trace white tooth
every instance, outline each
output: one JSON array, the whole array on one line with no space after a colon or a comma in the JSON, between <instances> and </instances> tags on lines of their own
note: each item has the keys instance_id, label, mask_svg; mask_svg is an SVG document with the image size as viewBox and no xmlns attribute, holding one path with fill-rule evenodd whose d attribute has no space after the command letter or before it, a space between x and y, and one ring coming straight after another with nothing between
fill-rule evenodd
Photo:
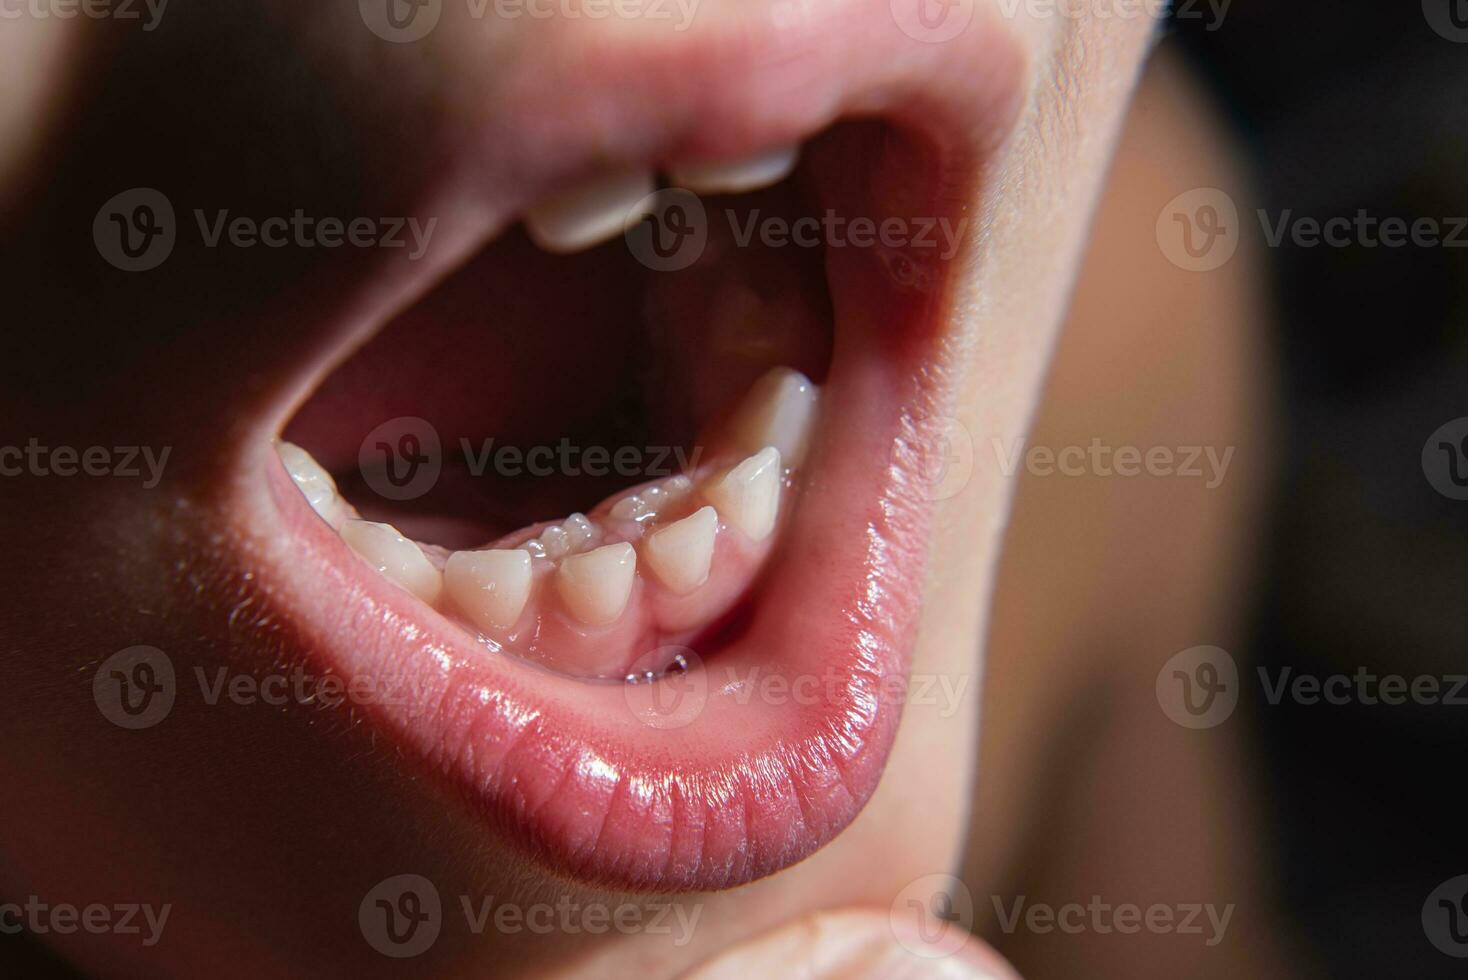
<instances>
[{"instance_id":1,"label":"white tooth","mask_svg":"<svg viewBox=\"0 0 1468 980\"><path fill-rule=\"evenodd\" d=\"M656 531L648 537L643 547L643 558L666 586L679 595L690 593L708 579L715 544L718 516L713 506L705 506L689 516Z\"/></svg>"},{"instance_id":2,"label":"white tooth","mask_svg":"<svg viewBox=\"0 0 1468 980\"><path fill-rule=\"evenodd\" d=\"M359 520L348 520L343 525L340 532L343 539L351 549L365 559L386 577L430 604L436 601L442 589L442 574L427 558L417 544L406 538L393 525Z\"/></svg>"},{"instance_id":3,"label":"white tooth","mask_svg":"<svg viewBox=\"0 0 1468 980\"><path fill-rule=\"evenodd\" d=\"M569 551L578 551L595 538L596 530L585 515L578 512L570 515L562 525L567 535L567 543Z\"/></svg>"},{"instance_id":4,"label":"white tooth","mask_svg":"<svg viewBox=\"0 0 1468 980\"><path fill-rule=\"evenodd\" d=\"M445 589L456 605L482 629L507 629L515 625L529 597L532 579L530 554L522 550L455 551L448 559L444 572Z\"/></svg>"},{"instance_id":5,"label":"white tooth","mask_svg":"<svg viewBox=\"0 0 1468 980\"><path fill-rule=\"evenodd\" d=\"M558 569L557 586L562 599L575 617L588 625L604 626L616 621L626 607L634 581L636 565L636 552L630 543L622 542L604 546L585 553L564 558Z\"/></svg>"},{"instance_id":6,"label":"white tooth","mask_svg":"<svg viewBox=\"0 0 1468 980\"><path fill-rule=\"evenodd\" d=\"M741 449L752 452L766 446L773 446L779 450L785 465L795 468L801 465L806 454L819 396L819 388L803 374L786 366L767 371L753 386L736 411L730 426L731 433Z\"/></svg>"},{"instance_id":7,"label":"white tooth","mask_svg":"<svg viewBox=\"0 0 1468 980\"><path fill-rule=\"evenodd\" d=\"M614 519L620 520L637 521L648 513L647 505L640 495L633 494L619 500L611 509L610 514Z\"/></svg>"},{"instance_id":8,"label":"white tooth","mask_svg":"<svg viewBox=\"0 0 1468 980\"><path fill-rule=\"evenodd\" d=\"M315 512L330 523L334 523L340 516L340 500L337 488L331 476L307 451L292 443L281 441L276 447L288 473Z\"/></svg>"},{"instance_id":9,"label":"white tooth","mask_svg":"<svg viewBox=\"0 0 1468 980\"><path fill-rule=\"evenodd\" d=\"M670 173L671 181L697 193L739 193L773 185L788 176L794 168L799 154L799 145L789 145L775 148L746 158L683 164L675 166Z\"/></svg>"},{"instance_id":10,"label":"white tooth","mask_svg":"<svg viewBox=\"0 0 1468 980\"><path fill-rule=\"evenodd\" d=\"M552 559L557 559L566 555L570 549L566 530L558 525L551 525L543 530L538 539L544 547L545 555Z\"/></svg>"},{"instance_id":11,"label":"white tooth","mask_svg":"<svg viewBox=\"0 0 1468 980\"><path fill-rule=\"evenodd\" d=\"M602 176L549 198L532 207L525 215L525 225L530 236L540 248L553 253L568 253L580 251L620 235L635 206L655 191L653 175L649 172L624 172Z\"/></svg>"},{"instance_id":12,"label":"white tooth","mask_svg":"<svg viewBox=\"0 0 1468 980\"><path fill-rule=\"evenodd\" d=\"M726 520L753 541L761 541L773 530L778 513L782 470L779 449L767 447L743 461L705 489L704 494Z\"/></svg>"}]
</instances>

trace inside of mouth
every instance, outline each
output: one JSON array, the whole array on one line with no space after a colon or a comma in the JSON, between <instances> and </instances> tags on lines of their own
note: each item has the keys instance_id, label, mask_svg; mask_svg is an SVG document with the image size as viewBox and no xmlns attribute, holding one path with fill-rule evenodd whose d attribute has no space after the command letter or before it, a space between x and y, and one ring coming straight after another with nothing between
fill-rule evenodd
<instances>
[{"instance_id":1,"label":"inside of mouth","mask_svg":"<svg viewBox=\"0 0 1468 980\"><path fill-rule=\"evenodd\" d=\"M702 432L767 370L784 364L822 382L829 364L833 325L823 269L824 247L739 247L730 236L729 221L792 220L814 210L796 175L774 188L707 200L711 241L698 261L679 271L657 271L642 266L619 238L581 253L557 256L538 249L518 226L508 231L424 300L404 312L331 374L291 421L283 436L306 449L333 474L342 493L367 519L390 522L417 541L454 548L479 547L517 528L584 510L624 487L679 472ZM394 462L386 450L377 462L359 459L363 437L384 421L404 417L425 419L441 439L442 472L430 490L407 499L391 500L372 489L380 471Z\"/></svg>"},{"instance_id":2,"label":"inside of mouth","mask_svg":"<svg viewBox=\"0 0 1468 980\"><path fill-rule=\"evenodd\" d=\"M686 665L687 652L706 659L752 600L765 569L778 558L778 535L749 534L724 506L716 510L719 547L708 582L685 595L668 574L650 575L646 535L719 499L716 484L761 447L728 438L729 426L774 374L825 384L838 340L830 215L890 215L893 201L877 199L877 174L894 166L894 134L878 123L843 123L803 146L799 164L777 184L736 194L700 194L707 239L694 260L677 269L650 268L620 236L575 254L550 254L516 226L386 326L331 373L288 423L281 439L300 447L327 471L353 517L386 525L419 545L451 587L432 601L485 644L580 677L637 680ZM630 612L607 622L577 606L569 568L536 550L547 521L572 531L571 553L607 552L624 538L636 545L637 583ZM490 550L528 549L535 559L534 599L511 627L462 613L476 601L453 589L453 553ZM641 528L610 520L611 502L651 482L670 488L678 501ZM411 492L397 493L413 453L426 453L425 439L437 438L436 477ZM798 477L788 453L781 460L780 525L788 521ZM568 515L590 513L597 534L578 545ZM501 566L489 561L476 587L494 594Z\"/></svg>"}]
</instances>

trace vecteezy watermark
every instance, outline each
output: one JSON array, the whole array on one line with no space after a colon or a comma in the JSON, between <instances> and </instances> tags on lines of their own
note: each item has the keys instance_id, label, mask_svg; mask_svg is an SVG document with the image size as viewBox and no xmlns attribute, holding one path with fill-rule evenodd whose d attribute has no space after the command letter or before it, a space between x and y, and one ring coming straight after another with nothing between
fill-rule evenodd
<instances>
[{"instance_id":1,"label":"vecteezy watermark","mask_svg":"<svg viewBox=\"0 0 1468 980\"><path fill-rule=\"evenodd\" d=\"M288 216L268 216L263 218L241 215L232 217L229 209L219 209L210 214L201 209L192 210L205 247L216 248L222 243L241 249L294 247L332 249L345 246L356 248L408 249L407 258L415 261L425 254L438 220L434 216L421 223L417 217L357 217L346 219L334 216L311 216L298 207Z\"/></svg>"},{"instance_id":2,"label":"vecteezy watermark","mask_svg":"<svg viewBox=\"0 0 1468 980\"><path fill-rule=\"evenodd\" d=\"M889 0L889 9L894 22L905 35L914 40L924 43L943 43L956 38L966 30L972 20L975 6L975 0Z\"/></svg>"},{"instance_id":3,"label":"vecteezy watermark","mask_svg":"<svg viewBox=\"0 0 1468 980\"><path fill-rule=\"evenodd\" d=\"M359 904L358 913L359 928L364 938L373 949L386 956L396 958L411 958L428 950L436 941L443 925L442 903L437 889L428 878L415 874L400 874L384 879L368 891Z\"/></svg>"},{"instance_id":4,"label":"vecteezy watermark","mask_svg":"<svg viewBox=\"0 0 1468 980\"><path fill-rule=\"evenodd\" d=\"M523 476L547 477L552 475L601 477L608 476L659 478L689 471L699 463L703 447L694 445L690 450L680 446L578 446L565 437L555 443L524 447L505 445L496 446L493 437L481 441L477 450L468 439L461 439L460 444L470 475L482 476L491 471L498 475L510 477Z\"/></svg>"},{"instance_id":5,"label":"vecteezy watermark","mask_svg":"<svg viewBox=\"0 0 1468 980\"><path fill-rule=\"evenodd\" d=\"M476 936L491 931L501 934L569 935L640 934L668 937L672 946L681 948L691 942L703 910L703 904L650 899L645 902L622 902L580 901L564 893L555 901L523 902L498 899L492 895L461 894L456 903L466 931ZM358 905L358 923L364 939L378 952L395 959L418 956L432 947L446 926L453 927L437 887L426 877L415 874L396 874L374 885Z\"/></svg>"},{"instance_id":6,"label":"vecteezy watermark","mask_svg":"<svg viewBox=\"0 0 1468 980\"><path fill-rule=\"evenodd\" d=\"M1000 928L1006 935L1012 935L1021 929L1040 936L1057 932L1074 935L1086 933L1132 935L1138 934L1200 936L1207 947L1217 946L1223 939L1236 907L1232 902L1220 908L1210 903L1151 904L1144 906L1133 903L1110 904L1095 894L1084 903L1075 902L1058 905L1029 902L1026 896L1020 894L1010 902L993 895L992 900Z\"/></svg>"},{"instance_id":7,"label":"vecteezy watermark","mask_svg":"<svg viewBox=\"0 0 1468 980\"><path fill-rule=\"evenodd\" d=\"M655 22L669 22L673 31L682 33L691 26L701 0L466 0L471 17L478 19L488 16L506 20L548 20L555 19L600 21L610 19Z\"/></svg>"},{"instance_id":8,"label":"vecteezy watermark","mask_svg":"<svg viewBox=\"0 0 1468 980\"><path fill-rule=\"evenodd\" d=\"M171 659L159 648L138 644L116 652L101 663L93 675L93 698L102 716L116 726L131 730L150 728L164 720L172 710L177 693L175 674Z\"/></svg>"},{"instance_id":9,"label":"vecteezy watermark","mask_svg":"<svg viewBox=\"0 0 1468 980\"><path fill-rule=\"evenodd\" d=\"M625 935L642 934L667 936L672 947L683 947L691 941L703 910L702 904L651 900L646 903L625 902L611 903L597 901L581 902L563 893L555 902L528 903L497 901L494 896L460 896L460 904L469 931L477 935L489 930L506 935L526 933L541 935L599 935L614 933Z\"/></svg>"},{"instance_id":10,"label":"vecteezy watermark","mask_svg":"<svg viewBox=\"0 0 1468 980\"><path fill-rule=\"evenodd\" d=\"M1468 417L1461 417L1445 423L1431 434L1424 444L1421 454L1421 466L1428 482L1438 493L1452 500L1468 500Z\"/></svg>"},{"instance_id":11,"label":"vecteezy watermark","mask_svg":"<svg viewBox=\"0 0 1468 980\"><path fill-rule=\"evenodd\" d=\"M665 646L649 652L633 663L623 691L630 711L644 724L663 731L685 727L699 717L708 703L710 691L717 692L723 705L734 707L759 705L811 707L843 702L859 696L869 706L933 709L940 719L956 715L970 688L971 676L937 674L885 675L879 680L857 686L850 672L829 671L787 673L756 665L743 670L729 665L717 669L707 666L694 650L680 646ZM667 669L676 661L677 669Z\"/></svg>"},{"instance_id":12,"label":"vecteezy watermark","mask_svg":"<svg viewBox=\"0 0 1468 980\"><path fill-rule=\"evenodd\" d=\"M547 21L552 19L576 21L630 20L672 24L673 31L684 32L691 26L701 0L449 0L463 5L465 16L474 20L486 19ZM359 13L364 24L378 37L393 43L407 43L423 39L437 27L445 8L445 0L359 0Z\"/></svg>"},{"instance_id":13,"label":"vecteezy watermark","mask_svg":"<svg viewBox=\"0 0 1468 980\"><path fill-rule=\"evenodd\" d=\"M1165 257L1177 267L1194 272L1207 272L1220 268L1232 259L1242 239L1238 209L1232 198L1225 192L1216 188L1199 188L1177 195L1160 211L1155 228L1156 239Z\"/></svg>"},{"instance_id":14,"label":"vecteezy watermark","mask_svg":"<svg viewBox=\"0 0 1468 980\"><path fill-rule=\"evenodd\" d=\"M942 415L912 420L894 440L889 453L889 461L897 471L911 475L911 484L922 493L923 499L934 502L950 499L967 487L972 477L975 460L974 442L967 426L958 419Z\"/></svg>"},{"instance_id":15,"label":"vecteezy watermark","mask_svg":"<svg viewBox=\"0 0 1468 980\"><path fill-rule=\"evenodd\" d=\"M961 880L951 874L935 873L922 876L907 884L895 897L889 909L889 922L894 936L902 946L915 955L927 959L943 958L958 952L971 940L974 921L974 907L971 892Z\"/></svg>"},{"instance_id":16,"label":"vecteezy watermark","mask_svg":"<svg viewBox=\"0 0 1468 980\"><path fill-rule=\"evenodd\" d=\"M703 448L668 445L632 446L579 445L564 437L554 443L525 446L501 444L493 436L476 442L462 436L456 445L469 476L480 478L491 475L511 478L560 476L597 478L611 476L648 479L674 476L695 469L702 456ZM436 486L445 464L444 448L437 429L424 418L405 416L390 419L371 430L359 445L358 464L367 486L385 499L401 501L419 498Z\"/></svg>"},{"instance_id":17,"label":"vecteezy watermark","mask_svg":"<svg viewBox=\"0 0 1468 980\"><path fill-rule=\"evenodd\" d=\"M349 678L334 673L316 674L298 665L284 671L272 671L262 675L233 673L221 665L210 670L195 665L191 673L203 703L210 706L226 703L241 706L260 705L270 707L293 705L333 708L346 704L359 705L412 705L429 703L425 691L415 683L397 676L378 678L368 674L356 674Z\"/></svg>"},{"instance_id":18,"label":"vecteezy watermark","mask_svg":"<svg viewBox=\"0 0 1468 980\"><path fill-rule=\"evenodd\" d=\"M1212 646L1196 646L1177 653L1164 664L1156 676L1155 693L1162 710L1175 723L1190 729L1205 729L1220 725L1232 715L1239 701L1240 689L1237 664L1229 653L1221 648Z\"/></svg>"},{"instance_id":19,"label":"vecteezy watermark","mask_svg":"<svg viewBox=\"0 0 1468 980\"><path fill-rule=\"evenodd\" d=\"M408 260L417 260L425 254L437 224L438 218L357 216L349 218L310 215L298 207L288 215L253 216L232 214L230 209L203 210L195 208L192 212L199 240L205 248L231 247L241 249L294 247L308 249L358 248L405 249ZM152 188L132 188L113 196L99 208L93 222L93 240L101 257L123 271L145 271L158 267L171 255L180 232L172 203L162 192Z\"/></svg>"},{"instance_id":20,"label":"vecteezy watermark","mask_svg":"<svg viewBox=\"0 0 1468 980\"><path fill-rule=\"evenodd\" d=\"M142 946L153 947L159 942L172 909L171 902L156 907L148 903L91 903L80 906L69 903L48 903L31 894L24 902L0 902L0 933L13 935L25 931L38 936L50 934L67 935L82 932L95 935L139 936Z\"/></svg>"},{"instance_id":21,"label":"vecteezy watermark","mask_svg":"<svg viewBox=\"0 0 1468 980\"><path fill-rule=\"evenodd\" d=\"M24 446L0 446L0 476L72 477L77 476L141 479L143 488L154 489L159 483L173 447L125 446L110 447L95 445L80 448L73 446L44 446L33 436Z\"/></svg>"},{"instance_id":22,"label":"vecteezy watermark","mask_svg":"<svg viewBox=\"0 0 1468 980\"><path fill-rule=\"evenodd\" d=\"M73 20L79 17L92 20L141 21L142 31L151 32L157 28L170 0L0 0L0 20L37 19Z\"/></svg>"},{"instance_id":23,"label":"vecteezy watermark","mask_svg":"<svg viewBox=\"0 0 1468 980\"><path fill-rule=\"evenodd\" d=\"M757 208L746 211L727 207L713 218L696 194L681 188L669 188L649 194L634 205L624 218L624 239L630 252L640 263L655 271L675 271L689 267L701 257L710 238L712 220L720 220L727 225L727 240L738 249L758 245L771 249L789 248L866 249L875 252L944 261L952 259L962 246L969 219L944 216L906 217L846 216L829 207L819 216L786 217Z\"/></svg>"},{"instance_id":24,"label":"vecteezy watermark","mask_svg":"<svg viewBox=\"0 0 1468 980\"><path fill-rule=\"evenodd\" d=\"M1172 19L1204 21L1204 29L1211 33L1221 27L1233 0L998 0L998 7L1003 16L1013 19L1021 15L1035 20L1057 19L1110 21L1143 19L1162 20L1172 7Z\"/></svg>"},{"instance_id":25,"label":"vecteezy watermark","mask_svg":"<svg viewBox=\"0 0 1468 980\"><path fill-rule=\"evenodd\" d=\"M1278 706L1286 701L1303 706L1330 705L1397 706L1407 704L1422 706L1468 706L1468 674L1419 675L1377 674L1363 666L1350 673L1336 673L1323 676L1311 673L1296 673L1293 667L1285 666L1273 671L1259 666L1257 672L1265 700L1270 706Z\"/></svg>"},{"instance_id":26,"label":"vecteezy watermark","mask_svg":"<svg viewBox=\"0 0 1468 980\"><path fill-rule=\"evenodd\" d=\"M438 481L443 465L441 442L436 428L424 418L403 416L390 419L373 428L364 438L359 447L358 460L359 469L368 487L385 499L399 501L415 499L429 492Z\"/></svg>"},{"instance_id":27,"label":"vecteezy watermark","mask_svg":"<svg viewBox=\"0 0 1468 980\"><path fill-rule=\"evenodd\" d=\"M1112 446L1103 443L1099 437L1093 437L1087 445L1071 445L1059 447L1033 446L1026 450L1024 439L1014 440L1009 447L1001 437L991 437L991 443L1000 471L1006 476L1012 476L1022 466L1031 476L1046 477L1058 474L1067 477L1095 476L1100 477L1120 476L1126 478L1142 476L1202 479L1207 490L1215 489L1222 484L1236 448L1192 445L1139 447L1130 445Z\"/></svg>"},{"instance_id":28,"label":"vecteezy watermark","mask_svg":"<svg viewBox=\"0 0 1468 980\"><path fill-rule=\"evenodd\" d=\"M1337 215L1324 218L1310 216L1297 216L1293 210L1287 208L1272 216L1263 208L1257 212L1266 245L1276 249L1287 243L1294 247L1309 249L1323 246L1331 248L1463 248L1468 247L1468 217L1425 217L1377 216L1362 207L1352 216Z\"/></svg>"},{"instance_id":29,"label":"vecteezy watermark","mask_svg":"<svg viewBox=\"0 0 1468 980\"><path fill-rule=\"evenodd\" d=\"M1468 3L1463 0L1422 0L1422 10L1428 25L1440 36L1449 41L1456 43L1468 43Z\"/></svg>"},{"instance_id":30,"label":"vecteezy watermark","mask_svg":"<svg viewBox=\"0 0 1468 980\"><path fill-rule=\"evenodd\" d=\"M167 717L182 694L197 698L205 707L221 705L279 707L290 705L328 709L346 705L417 705L429 702L428 693L411 680L394 675L383 678L358 673L349 678L335 673L313 673L301 665L263 673L237 673L222 665L209 668L197 665L180 674L168 654L154 646L138 645L121 650L104 660L93 675L93 696L100 713L116 726L133 730L154 727Z\"/></svg>"},{"instance_id":31,"label":"vecteezy watermark","mask_svg":"<svg viewBox=\"0 0 1468 980\"><path fill-rule=\"evenodd\" d=\"M1468 674L1382 675L1363 665L1352 671L1327 674L1297 671L1293 666L1271 667L1257 666L1255 671L1263 704L1274 708L1286 703L1302 706L1439 706L1468 707ZM1190 729L1211 728L1223 723L1234 712L1242 692L1237 664L1227 652L1218 647L1200 646L1179 652L1164 665L1155 679L1158 702L1171 720Z\"/></svg>"},{"instance_id":32,"label":"vecteezy watermark","mask_svg":"<svg viewBox=\"0 0 1468 980\"><path fill-rule=\"evenodd\" d=\"M146 271L161 265L173 251L177 234L175 215L171 202L162 192L152 188L139 187L122 191L112 197L100 207L93 221L93 239L99 253L108 263L121 270L131 272Z\"/></svg>"},{"instance_id":33,"label":"vecteezy watermark","mask_svg":"<svg viewBox=\"0 0 1468 980\"><path fill-rule=\"evenodd\" d=\"M1468 874L1454 877L1442 883L1429 894L1422 907L1421 919L1424 932L1431 944L1438 950L1448 956L1456 958L1468 958Z\"/></svg>"},{"instance_id":34,"label":"vecteezy watermark","mask_svg":"<svg viewBox=\"0 0 1468 980\"><path fill-rule=\"evenodd\" d=\"M730 666L715 682L730 703L746 705L752 702L780 706L789 704L808 706L833 703L851 691L852 679L849 672L800 673L792 675L764 669L757 664L741 672ZM935 708L939 717L948 718L956 714L972 679L967 675L913 673L909 676L899 674L884 676L868 693L879 704Z\"/></svg>"},{"instance_id":35,"label":"vecteezy watermark","mask_svg":"<svg viewBox=\"0 0 1468 980\"><path fill-rule=\"evenodd\" d=\"M1403 248L1468 248L1468 216L1422 216L1376 215L1361 207L1353 215L1301 216L1290 207L1273 214L1264 208L1255 210L1265 247L1394 249ZM1203 272L1219 269L1233 258L1241 240L1243 231L1237 205L1227 193L1215 188L1198 188L1179 195L1165 206L1157 219L1156 238L1163 253L1174 265L1190 271Z\"/></svg>"}]
</instances>

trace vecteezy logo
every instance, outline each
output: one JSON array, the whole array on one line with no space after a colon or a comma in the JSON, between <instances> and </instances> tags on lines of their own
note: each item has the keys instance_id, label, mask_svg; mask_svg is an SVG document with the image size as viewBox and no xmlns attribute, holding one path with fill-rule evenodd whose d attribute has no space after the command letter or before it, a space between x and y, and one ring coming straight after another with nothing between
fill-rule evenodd
<instances>
[{"instance_id":1,"label":"vecteezy logo","mask_svg":"<svg viewBox=\"0 0 1468 980\"><path fill-rule=\"evenodd\" d=\"M1226 264L1236 252L1241 236L1238 210L1232 198L1223 191L1215 188L1198 188L1177 196L1164 207L1156 222L1156 240L1167 259L1180 268L1195 272L1212 271Z\"/></svg>"},{"instance_id":2,"label":"vecteezy logo","mask_svg":"<svg viewBox=\"0 0 1468 980\"><path fill-rule=\"evenodd\" d=\"M98 668L93 677L93 696L99 710L106 719L118 727L133 730L151 727L162 721L172 710L176 694L175 674L170 658L161 650L153 646L139 645L121 650L107 658Z\"/></svg>"},{"instance_id":3,"label":"vecteezy logo","mask_svg":"<svg viewBox=\"0 0 1468 980\"><path fill-rule=\"evenodd\" d=\"M693 265L703 254L708 238L708 218L702 203L696 195L682 188L671 188L657 191L641 199L630 209L624 222L624 239L633 256L643 265L655 271L677 271Z\"/></svg>"},{"instance_id":4,"label":"vecteezy logo","mask_svg":"<svg viewBox=\"0 0 1468 980\"><path fill-rule=\"evenodd\" d=\"M706 706L708 695L708 678L700 657L690 648L679 646L665 646L650 651L637 658L627 673L624 693L629 709L638 720L649 727L661 730L684 728L698 718Z\"/></svg>"},{"instance_id":5,"label":"vecteezy logo","mask_svg":"<svg viewBox=\"0 0 1468 980\"><path fill-rule=\"evenodd\" d=\"M442 453L438 432L427 420L418 417L404 416L388 420L372 430L360 444L358 460L359 469L370 488L385 499L400 501L415 499L424 495L436 484L442 469Z\"/></svg>"},{"instance_id":6,"label":"vecteezy logo","mask_svg":"<svg viewBox=\"0 0 1468 980\"><path fill-rule=\"evenodd\" d=\"M359 906L359 926L364 938L378 953L395 958L407 958L419 955L429 949L437 939L442 925L442 907L438 891L429 879L417 874L401 874L382 880L366 894Z\"/></svg>"},{"instance_id":7,"label":"vecteezy logo","mask_svg":"<svg viewBox=\"0 0 1468 980\"><path fill-rule=\"evenodd\" d=\"M364 23L378 37L393 43L406 43L421 39L436 27L442 12L442 0L359 0L359 12Z\"/></svg>"},{"instance_id":8,"label":"vecteezy logo","mask_svg":"<svg viewBox=\"0 0 1468 980\"><path fill-rule=\"evenodd\" d=\"M1235 710L1239 697L1239 680L1236 662L1226 650L1211 646L1197 646L1180 652L1169 659L1159 672L1156 679L1156 693L1159 704L1170 719L1184 727L1195 729L1211 728L1223 723Z\"/></svg>"},{"instance_id":9,"label":"vecteezy logo","mask_svg":"<svg viewBox=\"0 0 1468 980\"><path fill-rule=\"evenodd\" d=\"M1424 932L1433 946L1446 955L1457 958L1468 958L1468 875L1460 875L1445 881L1430 893L1423 905L1421 916Z\"/></svg>"},{"instance_id":10,"label":"vecteezy logo","mask_svg":"<svg viewBox=\"0 0 1468 980\"><path fill-rule=\"evenodd\" d=\"M955 38L968 27L974 13L974 0L890 0L889 5L894 22L904 34L916 41L927 43L941 43Z\"/></svg>"},{"instance_id":11,"label":"vecteezy logo","mask_svg":"<svg viewBox=\"0 0 1468 980\"><path fill-rule=\"evenodd\" d=\"M93 227L94 242L100 255L114 267L131 272L150 270L163 263L170 256L176 241L176 224L173 208L168 198L157 189L138 187L118 193L101 206L94 218Z\"/></svg>"},{"instance_id":12,"label":"vecteezy logo","mask_svg":"<svg viewBox=\"0 0 1468 980\"><path fill-rule=\"evenodd\" d=\"M1432 487L1445 497L1455 500L1468 500L1468 417L1460 417L1444 424L1434 431L1423 446L1421 457L1421 463L1424 474Z\"/></svg>"},{"instance_id":13,"label":"vecteezy logo","mask_svg":"<svg viewBox=\"0 0 1468 980\"><path fill-rule=\"evenodd\" d=\"M919 957L934 959L949 956L961 949L970 939L974 916L972 896L966 885L955 876L940 873L923 876L906 885L894 900L889 911L889 918L894 937L907 949Z\"/></svg>"},{"instance_id":14,"label":"vecteezy logo","mask_svg":"<svg viewBox=\"0 0 1468 980\"><path fill-rule=\"evenodd\" d=\"M1457 43L1468 43L1468 0L1422 0L1423 13L1430 27L1440 36L1447 40Z\"/></svg>"},{"instance_id":15,"label":"vecteezy logo","mask_svg":"<svg viewBox=\"0 0 1468 980\"><path fill-rule=\"evenodd\" d=\"M967 486L972 476L974 461L974 444L967 427L958 419L947 417L935 417L916 422L911 433L894 440L891 453L892 463L902 471L916 474L925 500L932 501L946 500L955 496Z\"/></svg>"}]
</instances>

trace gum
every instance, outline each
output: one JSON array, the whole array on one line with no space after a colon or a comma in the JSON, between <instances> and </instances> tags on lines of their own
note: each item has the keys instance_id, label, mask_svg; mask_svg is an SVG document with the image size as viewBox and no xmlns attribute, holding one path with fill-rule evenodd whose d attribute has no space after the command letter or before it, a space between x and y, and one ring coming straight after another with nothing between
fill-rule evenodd
<instances>
[{"instance_id":1,"label":"gum","mask_svg":"<svg viewBox=\"0 0 1468 980\"><path fill-rule=\"evenodd\" d=\"M612 509L627 496L668 481L653 481L607 498L585 515L598 532L580 551L624 541L639 549L638 564L630 596L620 617L609 626L590 626L577 620L566 607L553 581L560 560L532 556L532 592L515 626L501 630L484 630L473 625L447 598L440 602L440 611L492 649L537 662L556 671L580 677L624 679L631 671L667 667L647 662L650 651L682 645L727 615L754 584L780 536L793 497L794 485L787 471L780 490L779 517L775 529L761 541L752 541L719 514L713 556L707 581L683 596L664 586L642 558L640 544L650 534L689 515L707 504L701 488L740 459L726 456L718 465L702 468L689 492L665 504L652 519L640 521L612 517ZM555 522L542 522L504 536L486 547L515 549L538 537Z\"/></svg>"}]
</instances>

